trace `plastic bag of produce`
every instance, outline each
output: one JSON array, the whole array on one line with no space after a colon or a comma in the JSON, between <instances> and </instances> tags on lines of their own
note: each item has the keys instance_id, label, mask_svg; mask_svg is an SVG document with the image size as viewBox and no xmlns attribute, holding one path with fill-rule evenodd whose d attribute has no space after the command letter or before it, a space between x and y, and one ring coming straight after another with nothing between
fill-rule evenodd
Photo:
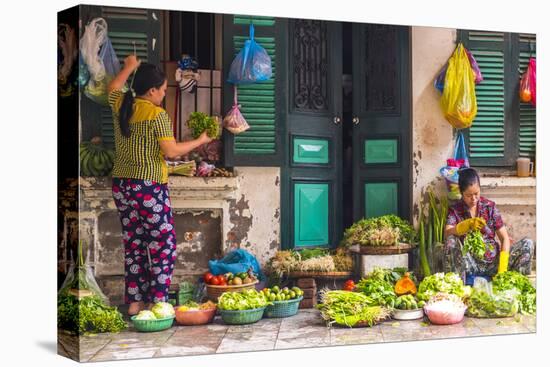
<instances>
[{"instance_id":1,"label":"plastic bag of produce","mask_svg":"<svg viewBox=\"0 0 550 367\"><path fill-rule=\"evenodd\" d=\"M536 105L536 64L535 59L531 58L529 62L526 70L522 76L520 82L520 86L519 91L520 101L526 103L530 101L532 105Z\"/></svg>"},{"instance_id":2,"label":"plastic bag of produce","mask_svg":"<svg viewBox=\"0 0 550 367\"><path fill-rule=\"evenodd\" d=\"M209 260L209 269L211 273L215 275L224 274L230 272L234 274L245 272L252 268L253 272L257 275L259 280L263 280L264 276L262 272L259 264L255 256L243 249L237 249L228 253L226 256L219 260Z\"/></svg>"},{"instance_id":3,"label":"plastic bag of produce","mask_svg":"<svg viewBox=\"0 0 550 367\"><path fill-rule=\"evenodd\" d=\"M454 127L458 129L469 128L471 125L477 113L477 103L475 91L475 80L465 48L460 42L449 61L445 79L445 84L441 100L441 106L447 121Z\"/></svg>"},{"instance_id":4,"label":"plastic bag of produce","mask_svg":"<svg viewBox=\"0 0 550 367\"><path fill-rule=\"evenodd\" d=\"M71 262L67 275L63 283L58 292L58 296L67 293L72 294L79 298L85 295L90 295L99 297L104 304L109 305L109 300L101 290L95 279L92 269L88 264L89 251L86 256L86 260L85 262L82 247L82 242L80 242L77 251L77 262Z\"/></svg>"},{"instance_id":5,"label":"plastic bag of produce","mask_svg":"<svg viewBox=\"0 0 550 367\"><path fill-rule=\"evenodd\" d=\"M471 295L466 301L467 309L466 314L471 317L487 318L506 317L514 316L519 311L519 305L518 296L519 292L515 289L497 292L493 292L491 284L485 279L477 276L474 280L474 284Z\"/></svg>"},{"instance_id":6,"label":"plastic bag of produce","mask_svg":"<svg viewBox=\"0 0 550 367\"><path fill-rule=\"evenodd\" d=\"M271 59L264 48L257 43L254 39L254 26L250 23L249 34L249 39L245 41L244 45L231 64L228 79L228 83L239 84L248 84L267 80L271 78L272 74L272 70Z\"/></svg>"},{"instance_id":7,"label":"plastic bag of produce","mask_svg":"<svg viewBox=\"0 0 550 367\"><path fill-rule=\"evenodd\" d=\"M234 103L230 111L228 112L223 121L224 127L229 131L234 134L238 134L243 132L249 129L250 127L240 111L241 105L238 104L237 97L237 88L235 85L234 90Z\"/></svg>"}]
</instances>

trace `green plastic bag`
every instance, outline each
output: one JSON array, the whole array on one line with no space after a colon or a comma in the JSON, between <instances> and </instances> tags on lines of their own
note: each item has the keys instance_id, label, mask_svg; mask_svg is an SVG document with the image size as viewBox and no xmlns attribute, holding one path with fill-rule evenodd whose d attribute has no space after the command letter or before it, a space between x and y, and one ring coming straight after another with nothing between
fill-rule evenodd
<instances>
[{"instance_id":1,"label":"green plastic bag","mask_svg":"<svg viewBox=\"0 0 550 367\"><path fill-rule=\"evenodd\" d=\"M475 92L475 76L473 72L465 49L460 42L448 62L443 93L441 99L441 105L446 120L454 127L458 129L470 128L477 113L477 102Z\"/></svg>"}]
</instances>

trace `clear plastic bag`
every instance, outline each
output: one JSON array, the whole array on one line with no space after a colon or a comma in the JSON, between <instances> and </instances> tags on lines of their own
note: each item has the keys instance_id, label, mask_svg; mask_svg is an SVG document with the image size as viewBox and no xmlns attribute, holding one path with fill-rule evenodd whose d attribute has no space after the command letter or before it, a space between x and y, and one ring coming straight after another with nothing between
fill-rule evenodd
<instances>
[{"instance_id":1,"label":"clear plastic bag","mask_svg":"<svg viewBox=\"0 0 550 367\"><path fill-rule=\"evenodd\" d=\"M477 102L475 92L474 74L472 71L467 54L462 44L459 44L449 61L445 79L445 84L441 101L441 105L446 119L454 128L461 129L470 127L477 113Z\"/></svg>"},{"instance_id":2,"label":"clear plastic bag","mask_svg":"<svg viewBox=\"0 0 550 367\"><path fill-rule=\"evenodd\" d=\"M499 292L493 292L491 283L489 283L485 278L479 277L475 277L473 286L472 293L466 301L467 309L466 314L471 317L487 318L504 317L512 317L519 311L518 291L515 289Z\"/></svg>"},{"instance_id":3,"label":"clear plastic bag","mask_svg":"<svg viewBox=\"0 0 550 367\"><path fill-rule=\"evenodd\" d=\"M264 48L257 43L254 39L254 28L252 24L250 24L250 38L246 40L243 47L232 62L229 72L228 81L229 83L238 84L248 84L267 80L271 78L272 74L272 70L271 59Z\"/></svg>"},{"instance_id":4,"label":"clear plastic bag","mask_svg":"<svg viewBox=\"0 0 550 367\"><path fill-rule=\"evenodd\" d=\"M245 119L239 110L241 106L237 103L237 88L235 85L234 90L234 103L231 109L224 118L223 123L224 127L229 131L234 134L238 134L243 132L249 129L250 127Z\"/></svg>"},{"instance_id":5,"label":"clear plastic bag","mask_svg":"<svg viewBox=\"0 0 550 367\"><path fill-rule=\"evenodd\" d=\"M120 63L117 57L111 42L107 35L107 24L103 18L95 18L86 27L82 40L81 51L83 59L87 66L90 76L89 80L84 89L84 94L95 102L108 107L108 99L107 86L120 70Z\"/></svg>"},{"instance_id":6,"label":"clear plastic bag","mask_svg":"<svg viewBox=\"0 0 550 367\"><path fill-rule=\"evenodd\" d=\"M520 86L519 91L520 101L525 103L530 102L534 106L536 106L536 61L532 57L529 61L527 68L522 77L520 81Z\"/></svg>"}]
</instances>

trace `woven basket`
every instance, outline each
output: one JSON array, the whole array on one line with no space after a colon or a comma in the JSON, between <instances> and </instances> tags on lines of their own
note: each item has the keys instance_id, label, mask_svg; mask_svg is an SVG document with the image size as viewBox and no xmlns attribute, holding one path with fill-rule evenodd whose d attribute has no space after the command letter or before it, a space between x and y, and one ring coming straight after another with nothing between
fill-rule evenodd
<instances>
[{"instance_id":1,"label":"woven basket","mask_svg":"<svg viewBox=\"0 0 550 367\"><path fill-rule=\"evenodd\" d=\"M273 301L273 305L267 306L265 311L264 316L268 318L280 318L289 317L297 314L300 301L304 298L301 296L298 298L282 301Z\"/></svg>"},{"instance_id":2,"label":"woven basket","mask_svg":"<svg viewBox=\"0 0 550 367\"><path fill-rule=\"evenodd\" d=\"M219 309L219 312L223 321L228 324L238 325L249 324L254 323L258 321L263 317L264 311L266 307L259 308L248 310L223 310Z\"/></svg>"},{"instance_id":3,"label":"woven basket","mask_svg":"<svg viewBox=\"0 0 550 367\"><path fill-rule=\"evenodd\" d=\"M136 330L143 332L154 332L163 330L168 329L172 326L175 316L173 316L161 319L149 320L139 320L135 318L137 317L132 315L131 320Z\"/></svg>"},{"instance_id":4,"label":"woven basket","mask_svg":"<svg viewBox=\"0 0 550 367\"><path fill-rule=\"evenodd\" d=\"M255 289L255 285L259 282L257 280L251 283L240 285L228 285L224 286L212 285L206 285L208 298L212 301L217 302L219 297L222 293L227 292L241 292L248 289Z\"/></svg>"}]
</instances>

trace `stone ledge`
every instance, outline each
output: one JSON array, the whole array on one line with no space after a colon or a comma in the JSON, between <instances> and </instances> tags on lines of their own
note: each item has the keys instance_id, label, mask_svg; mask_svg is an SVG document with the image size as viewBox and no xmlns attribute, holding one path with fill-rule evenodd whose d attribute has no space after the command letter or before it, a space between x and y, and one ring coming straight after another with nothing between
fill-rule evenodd
<instances>
[{"instance_id":1,"label":"stone ledge","mask_svg":"<svg viewBox=\"0 0 550 367\"><path fill-rule=\"evenodd\" d=\"M169 176L168 185L170 192L171 198L220 200L233 199L236 197L236 192L239 187L237 177L197 177ZM111 189L112 181L110 177L80 177L81 199L85 200L104 199L112 197Z\"/></svg>"},{"instance_id":2,"label":"stone ledge","mask_svg":"<svg viewBox=\"0 0 550 367\"><path fill-rule=\"evenodd\" d=\"M498 205L525 206L536 206L536 179L532 177L521 178L521 177L503 177L481 177L482 186L481 184L482 195L494 201Z\"/></svg>"}]
</instances>

